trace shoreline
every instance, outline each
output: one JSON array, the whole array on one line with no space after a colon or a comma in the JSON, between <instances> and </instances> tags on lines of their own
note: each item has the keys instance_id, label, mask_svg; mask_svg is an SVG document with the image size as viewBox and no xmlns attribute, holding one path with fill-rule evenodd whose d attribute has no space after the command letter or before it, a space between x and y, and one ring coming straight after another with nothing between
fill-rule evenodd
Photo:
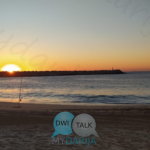
<instances>
[{"instance_id":1,"label":"shoreline","mask_svg":"<svg viewBox=\"0 0 150 150\"><path fill-rule=\"evenodd\" d=\"M59 108L60 109L89 109L93 110L92 109L96 110L94 109L102 109L100 110L107 109L119 109L132 108L136 109L141 108L139 109L148 108L150 109L150 104L112 104L98 103L94 104L90 103L50 103L46 104L38 103L20 103L21 107L21 108L18 109L24 109L22 110L29 109L35 109L35 108L40 110L40 108L43 109L49 109L47 108L54 110ZM0 110L5 109L10 109L15 107L16 105L17 107L18 102L5 102L1 101L0 104Z\"/></svg>"}]
</instances>

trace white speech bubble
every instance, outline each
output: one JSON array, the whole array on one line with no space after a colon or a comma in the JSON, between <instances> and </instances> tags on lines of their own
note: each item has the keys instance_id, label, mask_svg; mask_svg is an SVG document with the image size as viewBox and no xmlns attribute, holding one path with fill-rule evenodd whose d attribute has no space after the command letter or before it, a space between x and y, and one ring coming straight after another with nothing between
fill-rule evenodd
<instances>
[{"instance_id":1,"label":"white speech bubble","mask_svg":"<svg viewBox=\"0 0 150 150\"><path fill-rule=\"evenodd\" d=\"M86 137L91 135L95 135L95 136L99 137L99 136L95 130L96 128L96 124L95 120L91 115L87 114L81 114L77 116L76 116L73 121L72 126L72 128L77 135L84 137Z\"/></svg>"}]
</instances>

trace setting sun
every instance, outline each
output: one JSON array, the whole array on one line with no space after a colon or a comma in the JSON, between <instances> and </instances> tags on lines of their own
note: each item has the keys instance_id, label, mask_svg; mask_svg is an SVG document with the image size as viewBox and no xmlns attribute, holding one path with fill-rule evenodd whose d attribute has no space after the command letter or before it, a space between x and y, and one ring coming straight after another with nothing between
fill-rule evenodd
<instances>
[{"instance_id":1,"label":"setting sun","mask_svg":"<svg viewBox=\"0 0 150 150\"><path fill-rule=\"evenodd\" d=\"M10 64L6 65L0 69L3 71L7 71L10 72L17 71L21 71L21 68L18 66L13 64Z\"/></svg>"}]
</instances>

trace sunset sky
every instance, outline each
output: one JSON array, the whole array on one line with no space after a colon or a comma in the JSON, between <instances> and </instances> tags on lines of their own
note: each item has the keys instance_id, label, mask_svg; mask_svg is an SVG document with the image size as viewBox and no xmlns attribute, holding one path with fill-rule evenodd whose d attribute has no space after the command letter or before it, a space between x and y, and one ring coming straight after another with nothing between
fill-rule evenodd
<instances>
[{"instance_id":1,"label":"sunset sky","mask_svg":"<svg viewBox=\"0 0 150 150\"><path fill-rule=\"evenodd\" d=\"M105 69L107 70L112 68L116 69L120 69L124 71L150 71L150 10L149 12L150 5L150 1L146 0L141 1L141 0L94 0L0 0L0 68L8 64L14 64L19 66L24 70L101 70Z\"/></svg>"}]
</instances>

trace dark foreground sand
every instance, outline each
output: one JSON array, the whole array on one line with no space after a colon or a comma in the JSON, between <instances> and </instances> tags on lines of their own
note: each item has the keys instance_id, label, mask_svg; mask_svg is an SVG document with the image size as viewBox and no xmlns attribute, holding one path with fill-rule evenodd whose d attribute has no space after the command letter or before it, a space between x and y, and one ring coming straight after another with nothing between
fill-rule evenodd
<instances>
[{"instance_id":1,"label":"dark foreground sand","mask_svg":"<svg viewBox=\"0 0 150 150\"><path fill-rule=\"evenodd\" d=\"M150 150L150 105L106 105L102 104L98 105L76 104L53 104L49 105L33 104L21 104L22 108L14 108L15 103L8 103L0 102L0 150L41 150L62 149L66 150L73 149L71 150L79 149L83 149L114 150ZM99 134L100 138L95 137L97 145L93 144L89 146L85 145L80 145L52 144L52 140L51 137L54 131L53 122L54 117L61 111L68 111L74 114L75 116L81 113L87 113L91 115L95 118L97 125L96 130ZM71 137L79 137L74 133L68 136ZM60 134L58 137L62 137Z\"/></svg>"}]
</instances>

